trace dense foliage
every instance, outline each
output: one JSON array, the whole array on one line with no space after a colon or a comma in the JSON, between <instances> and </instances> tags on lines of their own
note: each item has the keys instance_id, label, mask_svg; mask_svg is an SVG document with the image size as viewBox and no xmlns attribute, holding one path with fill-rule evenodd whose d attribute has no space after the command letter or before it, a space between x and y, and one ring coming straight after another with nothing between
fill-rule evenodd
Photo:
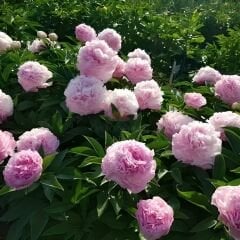
<instances>
[{"instance_id":1,"label":"dense foliage","mask_svg":"<svg viewBox=\"0 0 240 240\"><path fill-rule=\"evenodd\" d=\"M188 166L175 160L171 150L171 141L161 132L157 131L156 123L164 113L176 109L198 120L203 122L216 112L231 110L229 106L214 96L214 92L211 86L200 86L191 82L194 71L205 65L210 65L224 74L240 74L240 57L240 19L238 11L240 4L236 1L173 1L155 0L123 1L112 0L96 1L60 1L32 0L16 1L8 0L0 4L0 30L6 32L14 39L22 41L22 48L0 54L0 89L11 96L14 102L14 115L1 124L1 130L10 131L16 138L25 132L37 127L47 127L59 138L60 144L58 153L44 157L43 167L44 171L39 181L25 189L14 191L5 185L1 173L0 205L0 236L8 240L47 239L126 240L144 239L139 234L137 222L135 218L136 207L139 200L161 195L174 210L174 222L169 234L161 239L167 240L194 239L224 240L230 238L222 223L218 221L218 211L211 203L211 197L217 186L232 185L240 185L239 156L240 130L235 128L227 128L225 132L227 141L223 143L222 154L216 158L213 169L206 170L193 166ZM83 22L89 24L99 32L107 27L113 28L124 38L120 54L124 60L128 53L136 48L144 49L151 57L155 80L159 83L164 94L164 101L160 111L140 111L137 118L124 121L113 121L101 114L81 116L69 112L65 104L64 91L70 80L78 74L76 67L76 58L80 45L74 36L74 29L76 25ZM157 163L156 175L145 190L137 194L132 194L104 178L101 172L101 163L107 148L115 142L131 139L146 143L149 148L154 150ZM53 86L33 93L24 92L17 80L17 72L20 65L31 60L44 64L53 74ZM49 47L37 55L27 50L27 42L35 39L37 30L56 32L59 36L58 44ZM185 107L183 96L185 92L199 92L207 98L207 105L199 109ZM112 79L107 85L108 89L125 88L133 89L132 85L123 80ZM1 164L1 172L6 164Z\"/></svg>"}]
</instances>

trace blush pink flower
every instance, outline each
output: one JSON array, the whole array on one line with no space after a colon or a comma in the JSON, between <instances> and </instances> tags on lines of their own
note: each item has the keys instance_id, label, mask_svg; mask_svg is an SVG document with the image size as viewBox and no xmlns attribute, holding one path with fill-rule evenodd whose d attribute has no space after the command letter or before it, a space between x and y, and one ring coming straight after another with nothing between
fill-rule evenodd
<instances>
[{"instance_id":1,"label":"blush pink flower","mask_svg":"<svg viewBox=\"0 0 240 240\"><path fill-rule=\"evenodd\" d=\"M215 95L221 99L224 102L230 105L231 105L236 102L240 102L240 76L236 75L222 75L222 76L221 80L216 83L215 86Z\"/></svg>"},{"instance_id":2,"label":"blush pink flower","mask_svg":"<svg viewBox=\"0 0 240 240\"><path fill-rule=\"evenodd\" d=\"M207 104L206 98L202 95L202 94L193 92L191 93L185 93L184 96L184 101L187 106L190 107L197 109L198 109Z\"/></svg>"},{"instance_id":3,"label":"blush pink flower","mask_svg":"<svg viewBox=\"0 0 240 240\"><path fill-rule=\"evenodd\" d=\"M0 90L0 110L1 108L0 115L0 123L1 123L7 119L7 118L13 114L13 101L11 97Z\"/></svg>"},{"instance_id":4,"label":"blush pink flower","mask_svg":"<svg viewBox=\"0 0 240 240\"><path fill-rule=\"evenodd\" d=\"M224 127L236 127L240 128L240 115L236 113L234 113L230 111L225 111L227 112L217 112L215 113L209 118L208 123L212 125L215 129L216 131L220 131L221 133L221 138L222 140L226 140L226 137L224 133Z\"/></svg>"},{"instance_id":5,"label":"blush pink flower","mask_svg":"<svg viewBox=\"0 0 240 240\"><path fill-rule=\"evenodd\" d=\"M163 101L163 94L164 94L156 81L152 80L148 80L150 81L145 81L137 83L135 87L134 88L134 92L137 98L139 105L140 109L148 109L159 110Z\"/></svg>"},{"instance_id":6,"label":"blush pink flower","mask_svg":"<svg viewBox=\"0 0 240 240\"><path fill-rule=\"evenodd\" d=\"M140 58L144 60L146 60L150 63L148 64L151 64L151 59L149 55L145 52L146 51L138 48L136 49L132 52L128 53L128 57L131 58Z\"/></svg>"},{"instance_id":7,"label":"blush pink flower","mask_svg":"<svg viewBox=\"0 0 240 240\"><path fill-rule=\"evenodd\" d=\"M5 33L0 31L0 54L3 53L9 49L10 49L13 41L11 37L10 37Z\"/></svg>"},{"instance_id":8,"label":"blush pink flower","mask_svg":"<svg viewBox=\"0 0 240 240\"><path fill-rule=\"evenodd\" d=\"M113 77L117 78L121 78L123 77L125 73L125 69L126 63L119 57L116 58L118 59L116 67L113 73Z\"/></svg>"},{"instance_id":9,"label":"blush pink flower","mask_svg":"<svg viewBox=\"0 0 240 240\"><path fill-rule=\"evenodd\" d=\"M28 46L28 50L33 53L37 53L40 52L46 48L46 46L43 40L41 39L36 39L30 44L29 42Z\"/></svg>"},{"instance_id":10,"label":"blush pink flower","mask_svg":"<svg viewBox=\"0 0 240 240\"><path fill-rule=\"evenodd\" d=\"M42 149L45 155L49 155L55 153L59 145L59 141L58 139L49 129L41 127L42 128L35 128L30 131L27 131L20 136L18 141L17 142L17 147L18 151L25 150L29 150L27 149L33 150L40 151L38 150Z\"/></svg>"},{"instance_id":11,"label":"blush pink flower","mask_svg":"<svg viewBox=\"0 0 240 240\"><path fill-rule=\"evenodd\" d=\"M213 192L211 204L217 207L219 212L219 216L218 219L228 228L229 232L229 233L235 240L239 240L240 238L240 186L221 186L223 187L218 187L214 193Z\"/></svg>"},{"instance_id":12,"label":"blush pink flower","mask_svg":"<svg viewBox=\"0 0 240 240\"><path fill-rule=\"evenodd\" d=\"M125 188L134 193L138 193L145 189L146 185L153 179L155 175L156 165L156 161L153 159L154 155L154 151L146 147L145 144L134 140L127 140L123 141L117 142L107 148L106 156L102 159L102 171L106 178L117 183L123 188Z\"/></svg>"},{"instance_id":13,"label":"blush pink flower","mask_svg":"<svg viewBox=\"0 0 240 240\"><path fill-rule=\"evenodd\" d=\"M85 75L90 77L94 77L103 81L104 82L106 82L112 78L113 73L116 68L118 61L118 59L116 55L116 52L111 49L104 40L94 40L90 42L87 42L85 46L80 48L78 55L77 63L77 67L80 71L82 75Z\"/></svg>"},{"instance_id":14,"label":"blush pink flower","mask_svg":"<svg viewBox=\"0 0 240 240\"><path fill-rule=\"evenodd\" d=\"M64 94L66 97L66 104L70 111L82 115L95 114L100 112L103 111L104 107L105 99L107 92L106 88L103 86L103 82L93 77L89 77L82 75L76 77L70 81L70 82L65 90Z\"/></svg>"},{"instance_id":15,"label":"blush pink flower","mask_svg":"<svg viewBox=\"0 0 240 240\"><path fill-rule=\"evenodd\" d=\"M97 35L94 29L90 26L83 23L75 27L75 35L78 40L82 42L92 41L92 40L96 39Z\"/></svg>"},{"instance_id":16,"label":"blush pink flower","mask_svg":"<svg viewBox=\"0 0 240 240\"><path fill-rule=\"evenodd\" d=\"M122 42L121 35L117 33L114 29L107 28L98 34L98 39L103 40L108 44L110 48L117 52L121 49L121 44Z\"/></svg>"},{"instance_id":17,"label":"blush pink flower","mask_svg":"<svg viewBox=\"0 0 240 240\"><path fill-rule=\"evenodd\" d=\"M151 66L147 60L144 60L140 58L131 58L127 61L125 69L125 74L128 79L129 80L134 84L135 84L142 81L151 80L153 71L151 67Z\"/></svg>"},{"instance_id":18,"label":"blush pink flower","mask_svg":"<svg viewBox=\"0 0 240 240\"><path fill-rule=\"evenodd\" d=\"M116 119L120 118L124 119L130 116L134 116L135 119L137 116L137 112L139 108L139 105L136 97L134 93L131 91L127 89L115 89L112 91L108 91L107 94L105 101L105 109L104 107L105 114L111 118ZM121 116L116 116L112 108L112 104L117 110L119 115Z\"/></svg>"},{"instance_id":19,"label":"blush pink flower","mask_svg":"<svg viewBox=\"0 0 240 240\"><path fill-rule=\"evenodd\" d=\"M172 138L172 152L176 159L186 164L197 166L204 169L211 169L214 164L215 158L217 155L221 154L222 144L220 137L220 133L216 131L213 126L207 123L198 122L197 120L186 125L183 125L180 130L179 133L175 133Z\"/></svg>"},{"instance_id":20,"label":"blush pink flower","mask_svg":"<svg viewBox=\"0 0 240 240\"><path fill-rule=\"evenodd\" d=\"M3 172L4 179L6 184L10 187L16 189L22 189L27 187L31 185L40 178L42 171L42 163L43 161L41 157L37 151L25 150L23 150L19 152L14 154L9 160Z\"/></svg>"},{"instance_id":21,"label":"blush pink flower","mask_svg":"<svg viewBox=\"0 0 240 240\"><path fill-rule=\"evenodd\" d=\"M16 147L16 143L13 136L10 132L6 131L1 131L0 129L0 165L8 156L12 156Z\"/></svg>"},{"instance_id":22,"label":"blush pink flower","mask_svg":"<svg viewBox=\"0 0 240 240\"><path fill-rule=\"evenodd\" d=\"M221 74L216 70L215 69L208 66L200 68L200 69L193 78L193 82L195 82L199 84L208 84L213 85L218 81L220 80L221 76Z\"/></svg>"},{"instance_id":23,"label":"blush pink flower","mask_svg":"<svg viewBox=\"0 0 240 240\"><path fill-rule=\"evenodd\" d=\"M164 134L169 138L167 139L172 139L173 134L178 133L183 125L186 125L191 122L195 120L192 118L180 112L176 111L169 111L161 117L161 118L157 123L157 127L159 131L163 130Z\"/></svg>"},{"instance_id":24,"label":"blush pink flower","mask_svg":"<svg viewBox=\"0 0 240 240\"><path fill-rule=\"evenodd\" d=\"M20 66L17 74L18 78L18 81L23 88L26 92L37 92L39 88L47 88L47 87L52 85L52 82L46 82L53 76L52 72L50 72L46 66L42 65L37 62L33 61L30 61L26 62Z\"/></svg>"},{"instance_id":25,"label":"blush pink flower","mask_svg":"<svg viewBox=\"0 0 240 240\"><path fill-rule=\"evenodd\" d=\"M139 225L140 230L144 237L148 240L156 240L168 234L174 220L174 213L172 207L166 203L163 199L157 196L151 199L145 200L140 200L138 204L137 205L136 217Z\"/></svg>"}]
</instances>

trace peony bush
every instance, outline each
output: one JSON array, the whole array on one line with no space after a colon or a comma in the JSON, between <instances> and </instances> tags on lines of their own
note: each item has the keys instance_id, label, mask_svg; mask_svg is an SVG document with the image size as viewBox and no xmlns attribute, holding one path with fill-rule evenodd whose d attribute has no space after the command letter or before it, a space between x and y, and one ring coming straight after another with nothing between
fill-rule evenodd
<instances>
[{"instance_id":1,"label":"peony bush","mask_svg":"<svg viewBox=\"0 0 240 240\"><path fill-rule=\"evenodd\" d=\"M157 74L158 70L153 68L150 53L138 47L125 54L121 50L123 37L113 29L107 27L98 33L93 27L81 22L75 29L75 38L72 43L60 41L55 33L37 32L37 38L31 42L22 42L22 48L11 48L10 37L5 33L0 33L0 51L1 77L0 106L1 110L0 119L1 124L0 137L1 186L0 193L0 220L7 228L5 236L7 240L38 239L48 240L61 239L123 239L169 240L186 239L239 239L239 217L238 188L240 184L239 176L240 117L238 107L238 75L226 75L209 66L201 67L189 81L183 81L166 84Z\"/></svg>"}]
</instances>

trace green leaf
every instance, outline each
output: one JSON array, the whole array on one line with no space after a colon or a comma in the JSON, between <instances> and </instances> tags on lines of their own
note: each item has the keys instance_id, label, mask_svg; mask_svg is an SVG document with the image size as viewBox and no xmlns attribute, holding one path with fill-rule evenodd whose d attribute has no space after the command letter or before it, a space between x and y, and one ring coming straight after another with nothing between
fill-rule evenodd
<instances>
[{"instance_id":1,"label":"green leaf","mask_svg":"<svg viewBox=\"0 0 240 240\"><path fill-rule=\"evenodd\" d=\"M40 210L33 214L30 219L31 233L31 240L37 240L40 236L46 225L48 221L48 215L42 210Z\"/></svg>"},{"instance_id":2,"label":"green leaf","mask_svg":"<svg viewBox=\"0 0 240 240\"><path fill-rule=\"evenodd\" d=\"M53 154L51 155L45 156L43 159L43 168L44 170L51 164L54 159L56 155L57 154Z\"/></svg>"},{"instance_id":3,"label":"green leaf","mask_svg":"<svg viewBox=\"0 0 240 240\"><path fill-rule=\"evenodd\" d=\"M236 186L240 185L240 178L236 179L235 179L227 183L227 185L234 186Z\"/></svg>"},{"instance_id":4,"label":"green leaf","mask_svg":"<svg viewBox=\"0 0 240 240\"><path fill-rule=\"evenodd\" d=\"M177 183L182 184L183 182L181 172L179 169L180 168L174 168L170 171L171 175Z\"/></svg>"},{"instance_id":5,"label":"green leaf","mask_svg":"<svg viewBox=\"0 0 240 240\"><path fill-rule=\"evenodd\" d=\"M85 159L83 161L80 165L80 167L84 167L95 164L100 165L102 161L102 158L94 156L90 156Z\"/></svg>"},{"instance_id":6,"label":"green leaf","mask_svg":"<svg viewBox=\"0 0 240 240\"><path fill-rule=\"evenodd\" d=\"M104 192L100 192L97 196L97 209L98 217L101 217L107 207L108 203L108 197Z\"/></svg>"},{"instance_id":7,"label":"green leaf","mask_svg":"<svg viewBox=\"0 0 240 240\"><path fill-rule=\"evenodd\" d=\"M240 147L239 149L240 143L240 134L238 134L239 129L231 128L225 128L225 130L224 131L228 141L231 147L233 152L239 155L240 153Z\"/></svg>"},{"instance_id":8,"label":"green leaf","mask_svg":"<svg viewBox=\"0 0 240 240\"><path fill-rule=\"evenodd\" d=\"M83 156L88 156L92 154L93 152L91 148L83 146L78 146L80 147L75 147L70 149L69 152Z\"/></svg>"},{"instance_id":9,"label":"green leaf","mask_svg":"<svg viewBox=\"0 0 240 240\"><path fill-rule=\"evenodd\" d=\"M105 148L113 144L114 142L113 138L112 137L109 133L105 131Z\"/></svg>"},{"instance_id":10,"label":"green leaf","mask_svg":"<svg viewBox=\"0 0 240 240\"><path fill-rule=\"evenodd\" d=\"M56 177L53 173L47 173L42 176L40 181L41 183L42 184L51 188L59 189L60 190L64 191L64 188L63 187L59 182Z\"/></svg>"},{"instance_id":11,"label":"green leaf","mask_svg":"<svg viewBox=\"0 0 240 240\"><path fill-rule=\"evenodd\" d=\"M10 192L15 191L15 190L5 185L6 186L3 186L0 190L0 196L4 195Z\"/></svg>"},{"instance_id":12,"label":"green leaf","mask_svg":"<svg viewBox=\"0 0 240 240\"><path fill-rule=\"evenodd\" d=\"M211 217L207 218L203 220L194 226L190 231L191 232L199 232L204 231L210 228L212 228L216 225L218 221L213 218L214 217Z\"/></svg>"},{"instance_id":13,"label":"green leaf","mask_svg":"<svg viewBox=\"0 0 240 240\"><path fill-rule=\"evenodd\" d=\"M91 137L84 136L85 138L90 144L93 148L97 155L97 156L102 157L104 157L105 153L104 149L103 148L99 142L93 138Z\"/></svg>"},{"instance_id":14,"label":"green leaf","mask_svg":"<svg viewBox=\"0 0 240 240\"><path fill-rule=\"evenodd\" d=\"M29 220L29 218L27 217L22 217L20 218L11 224L10 228L8 229L8 233L6 239L7 240L19 240L21 238L23 233L23 229L27 224Z\"/></svg>"},{"instance_id":15,"label":"green leaf","mask_svg":"<svg viewBox=\"0 0 240 240\"><path fill-rule=\"evenodd\" d=\"M222 156L224 155L218 155L215 160L213 168L213 178L216 179L224 179L225 174L226 170L226 166L224 157Z\"/></svg>"}]
</instances>

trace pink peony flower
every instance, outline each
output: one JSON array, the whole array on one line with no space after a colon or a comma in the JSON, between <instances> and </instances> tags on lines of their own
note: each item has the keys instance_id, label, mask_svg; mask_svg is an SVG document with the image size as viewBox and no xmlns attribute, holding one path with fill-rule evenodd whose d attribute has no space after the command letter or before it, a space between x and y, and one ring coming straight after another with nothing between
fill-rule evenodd
<instances>
[{"instance_id":1,"label":"pink peony flower","mask_svg":"<svg viewBox=\"0 0 240 240\"><path fill-rule=\"evenodd\" d=\"M148 240L155 240L160 238L168 234L174 220L174 213L172 207L167 204L163 199L157 196L147 200L140 200L138 204L137 205L136 217L139 225L140 230L144 237Z\"/></svg>"},{"instance_id":2,"label":"pink peony flower","mask_svg":"<svg viewBox=\"0 0 240 240\"><path fill-rule=\"evenodd\" d=\"M202 95L203 94L192 92L194 93L185 93L184 96L184 101L187 106L190 107L197 109L198 109L207 104L206 98Z\"/></svg>"},{"instance_id":3,"label":"pink peony flower","mask_svg":"<svg viewBox=\"0 0 240 240\"><path fill-rule=\"evenodd\" d=\"M220 131L221 133L221 138L222 140L226 140L226 137L224 133L224 127L236 127L240 128L240 115L236 113L234 113L230 111L225 111L227 112L217 112L215 113L209 118L208 123L212 125L215 129L216 131Z\"/></svg>"},{"instance_id":4,"label":"pink peony flower","mask_svg":"<svg viewBox=\"0 0 240 240\"><path fill-rule=\"evenodd\" d=\"M105 115L109 116L111 118L116 119L120 118L124 119L128 117L129 116L134 116L135 119L137 116L137 112L139 108L139 105L136 97L134 93L131 91L127 89L115 89L112 91L108 91L107 94L105 102L105 108L104 106ZM112 110L112 104L117 109L120 116L116 116Z\"/></svg>"},{"instance_id":5,"label":"pink peony flower","mask_svg":"<svg viewBox=\"0 0 240 240\"><path fill-rule=\"evenodd\" d=\"M115 182L123 188L125 188L134 193L138 193L145 189L147 183L151 181L155 177L156 163L153 157L155 152L146 147L144 143L138 142L134 140L127 140L114 143L114 144L107 148L107 152L105 156L102 161L102 171L106 178Z\"/></svg>"},{"instance_id":6,"label":"pink peony flower","mask_svg":"<svg viewBox=\"0 0 240 240\"><path fill-rule=\"evenodd\" d=\"M19 152L14 154L9 160L3 172L4 179L6 183L9 187L17 189L21 189L25 188L29 186L40 178L42 171L42 163L43 161L41 157L38 152L29 150L23 150Z\"/></svg>"},{"instance_id":7,"label":"pink peony flower","mask_svg":"<svg viewBox=\"0 0 240 240\"><path fill-rule=\"evenodd\" d=\"M128 57L131 58L140 58L144 60L146 60L150 63L148 64L151 64L151 59L149 55L145 52L146 51L138 48L136 49L132 52L128 53Z\"/></svg>"},{"instance_id":8,"label":"pink peony flower","mask_svg":"<svg viewBox=\"0 0 240 240\"><path fill-rule=\"evenodd\" d=\"M135 84L142 81L151 80L152 78L152 74L153 70L152 70L151 66L147 60L144 60L140 58L131 58L127 61L125 69L125 74L128 79L129 80L134 84Z\"/></svg>"},{"instance_id":9,"label":"pink peony flower","mask_svg":"<svg viewBox=\"0 0 240 240\"><path fill-rule=\"evenodd\" d=\"M113 29L107 28L98 34L98 39L103 40L108 44L110 48L117 52L121 49L121 41L122 43L121 35L120 35Z\"/></svg>"},{"instance_id":10,"label":"pink peony flower","mask_svg":"<svg viewBox=\"0 0 240 240\"><path fill-rule=\"evenodd\" d=\"M75 35L78 40L82 42L85 42L95 40L97 35L94 29L90 26L83 23L75 27Z\"/></svg>"},{"instance_id":11,"label":"pink peony flower","mask_svg":"<svg viewBox=\"0 0 240 240\"><path fill-rule=\"evenodd\" d=\"M66 97L66 104L70 111L82 115L95 114L101 112L104 108L104 104L107 91L105 87L103 86L103 82L93 77L87 77L83 75L76 77L70 81L70 82L65 90L64 94Z\"/></svg>"},{"instance_id":12,"label":"pink peony flower","mask_svg":"<svg viewBox=\"0 0 240 240\"><path fill-rule=\"evenodd\" d=\"M28 50L33 53L37 53L40 52L46 48L46 46L43 40L42 39L38 40L40 39L36 39L30 44L29 42L28 46Z\"/></svg>"},{"instance_id":13,"label":"pink peony flower","mask_svg":"<svg viewBox=\"0 0 240 240\"><path fill-rule=\"evenodd\" d=\"M6 51L11 48L11 45L13 41L11 37L10 37L5 33L0 31L0 53L4 53Z\"/></svg>"},{"instance_id":14,"label":"pink peony flower","mask_svg":"<svg viewBox=\"0 0 240 240\"><path fill-rule=\"evenodd\" d=\"M0 123L1 123L7 119L7 118L13 114L13 101L11 97L0 90L0 110L1 108L0 115Z\"/></svg>"},{"instance_id":15,"label":"pink peony flower","mask_svg":"<svg viewBox=\"0 0 240 240\"><path fill-rule=\"evenodd\" d=\"M175 133L172 138L172 151L176 159L186 164L197 166L204 169L208 169L212 168L216 156L221 154L222 144L220 137L220 133L216 131L213 126L207 123L198 122L197 120L186 125L183 125L180 130L179 133Z\"/></svg>"},{"instance_id":16,"label":"pink peony flower","mask_svg":"<svg viewBox=\"0 0 240 240\"><path fill-rule=\"evenodd\" d=\"M239 102L240 100L240 76L236 75L222 75L222 76L221 80L216 83L215 86L215 95L219 97L222 101L230 105L231 105L235 102Z\"/></svg>"},{"instance_id":17,"label":"pink peony flower","mask_svg":"<svg viewBox=\"0 0 240 240\"><path fill-rule=\"evenodd\" d=\"M13 136L10 132L6 131L1 131L0 129L0 165L8 156L12 156L16 147L16 143Z\"/></svg>"},{"instance_id":18,"label":"pink peony flower","mask_svg":"<svg viewBox=\"0 0 240 240\"><path fill-rule=\"evenodd\" d=\"M199 84L203 84L207 83L213 85L218 81L220 80L221 76L221 74L216 70L208 66L204 67L202 67L193 78L193 82L195 82Z\"/></svg>"},{"instance_id":19,"label":"pink peony flower","mask_svg":"<svg viewBox=\"0 0 240 240\"><path fill-rule=\"evenodd\" d=\"M163 94L164 94L156 81L152 80L148 80L150 81L145 81L137 83L135 87L134 88L134 92L137 98L139 105L140 109L148 109L159 110L163 101Z\"/></svg>"},{"instance_id":20,"label":"pink peony flower","mask_svg":"<svg viewBox=\"0 0 240 240\"><path fill-rule=\"evenodd\" d=\"M117 78L121 78L123 77L125 73L125 68L126 64L120 57L116 58L118 59L117 65L113 73L113 77Z\"/></svg>"},{"instance_id":21,"label":"pink peony flower","mask_svg":"<svg viewBox=\"0 0 240 240\"><path fill-rule=\"evenodd\" d=\"M46 66L42 65L37 62L33 61L30 61L26 62L20 66L17 74L18 78L18 81L25 91L30 92L37 92L39 88L47 88L47 87L52 85L52 82L46 82L53 76Z\"/></svg>"},{"instance_id":22,"label":"pink peony flower","mask_svg":"<svg viewBox=\"0 0 240 240\"><path fill-rule=\"evenodd\" d=\"M109 47L105 41L101 40L94 40L90 42L87 42L85 46L80 48L78 56L77 68L79 69L82 75L85 75L90 77L94 77L103 81L104 82L106 82L111 79L113 73L116 68L118 61L118 59L115 52Z\"/></svg>"},{"instance_id":23,"label":"pink peony flower","mask_svg":"<svg viewBox=\"0 0 240 240\"><path fill-rule=\"evenodd\" d=\"M17 142L17 147L18 151L24 150L28 150L29 149L35 151L33 150L39 151L42 147L42 151L43 149L45 155L49 155L55 153L59 145L59 141L58 139L49 129L41 127L42 128L35 128L30 131L27 131L20 136L18 141Z\"/></svg>"},{"instance_id":24,"label":"pink peony flower","mask_svg":"<svg viewBox=\"0 0 240 240\"><path fill-rule=\"evenodd\" d=\"M186 125L191 122L195 120L192 118L180 112L176 111L170 111L163 115L159 121L157 123L157 127L159 131L163 130L164 134L170 139L172 139L173 134L178 133L183 125Z\"/></svg>"},{"instance_id":25,"label":"pink peony flower","mask_svg":"<svg viewBox=\"0 0 240 240\"><path fill-rule=\"evenodd\" d=\"M223 187L218 187L212 196L212 205L216 206L217 207L219 212L219 216L218 218L223 224L227 226L229 233L235 240L239 240L240 238L240 186L221 186Z\"/></svg>"}]
</instances>

